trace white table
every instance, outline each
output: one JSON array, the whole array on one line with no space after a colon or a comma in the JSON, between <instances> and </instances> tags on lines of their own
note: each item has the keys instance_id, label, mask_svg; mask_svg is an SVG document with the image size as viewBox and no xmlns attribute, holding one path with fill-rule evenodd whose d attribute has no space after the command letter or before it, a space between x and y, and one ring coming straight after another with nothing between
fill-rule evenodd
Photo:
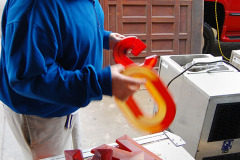
<instances>
[{"instance_id":1,"label":"white table","mask_svg":"<svg viewBox=\"0 0 240 160\"><path fill-rule=\"evenodd\" d=\"M182 145L186 144L185 143L180 137L167 131L163 132L149 135L136 138L133 139L147 149L152 152L158 156L163 160L174 160L178 159L183 160L194 160L194 158L184 149ZM82 150L84 158L88 158L93 156L94 155L90 152L92 148L90 149ZM58 156L52 157L44 159L45 160L65 160L65 156L64 155L60 155ZM117 146L116 142L108 145L113 146Z\"/></svg>"}]
</instances>

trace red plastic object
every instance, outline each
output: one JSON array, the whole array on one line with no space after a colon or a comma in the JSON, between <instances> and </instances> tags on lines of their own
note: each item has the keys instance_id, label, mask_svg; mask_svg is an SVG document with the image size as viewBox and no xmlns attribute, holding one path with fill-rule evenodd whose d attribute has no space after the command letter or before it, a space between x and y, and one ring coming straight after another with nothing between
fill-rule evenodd
<instances>
[{"instance_id":1,"label":"red plastic object","mask_svg":"<svg viewBox=\"0 0 240 160\"><path fill-rule=\"evenodd\" d=\"M97 150L102 149L112 149L113 151L113 155L112 159L115 160L154 160L162 160L162 159L142 146L126 135L124 135L116 140L116 142L120 145L117 147L113 147L105 144L91 150L92 153L95 153Z\"/></svg>"},{"instance_id":2,"label":"red plastic object","mask_svg":"<svg viewBox=\"0 0 240 160\"><path fill-rule=\"evenodd\" d=\"M157 61L157 55L154 55L146 57L144 63L139 65L140 66L144 66L152 68L156 65Z\"/></svg>"},{"instance_id":3,"label":"red plastic object","mask_svg":"<svg viewBox=\"0 0 240 160\"><path fill-rule=\"evenodd\" d=\"M145 86L154 99L158 108L158 112L154 115L148 115L144 114L138 106L137 102L134 100L133 96L130 96L127 101L121 101L116 98L116 102L119 107L128 120L136 127L139 129L153 133L161 132L169 127L173 120L175 116L176 110L175 104L172 98L167 89L163 84L159 77L152 68L154 67L157 62L157 55L146 57L144 63L138 66L124 54L127 50L131 50L136 57L142 50L146 48L145 44L135 37L128 37L119 42L113 52L116 63L120 63L127 67L122 74L133 77L138 78L143 78L147 80Z\"/></svg>"},{"instance_id":4,"label":"red plastic object","mask_svg":"<svg viewBox=\"0 0 240 160\"><path fill-rule=\"evenodd\" d=\"M93 157L91 160L112 160L113 152L113 150L111 149L96 149Z\"/></svg>"},{"instance_id":5,"label":"red plastic object","mask_svg":"<svg viewBox=\"0 0 240 160\"><path fill-rule=\"evenodd\" d=\"M113 153L112 159L117 160L119 160L123 158L128 159L129 159L134 156L134 153L129 152L124 150L119 149L105 144L104 144L100 146L91 150L91 153L95 154L96 150L101 149L110 149L114 152Z\"/></svg>"},{"instance_id":6,"label":"red plastic object","mask_svg":"<svg viewBox=\"0 0 240 160\"><path fill-rule=\"evenodd\" d=\"M83 158L82 151L78 149L74 150L66 150L64 151L65 157L66 160L85 160Z\"/></svg>"},{"instance_id":7,"label":"red plastic object","mask_svg":"<svg viewBox=\"0 0 240 160\"><path fill-rule=\"evenodd\" d=\"M119 149L126 150L132 152L142 152L140 151L144 152L144 160L161 160L161 158L160 158L156 155L139 144L131 138L129 136L125 135L121 137L117 139L116 138L116 143L120 144L119 145Z\"/></svg>"},{"instance_id":8,"label":"red plastic object","mask_svg":"<svg viewBox=\"0 0 240 160\"><path fill-rule=\"evenodd\" d=\"M125 38L116 45L113 51L113 53L114 59L116 63L119 63L125 66L129 65L130 64L134 63L131 59L126 56L127 52L130 51L134 56L138 56L146 47L146 46L142 41L135 37L129 37Z\"/></svg>"}]
</instances>

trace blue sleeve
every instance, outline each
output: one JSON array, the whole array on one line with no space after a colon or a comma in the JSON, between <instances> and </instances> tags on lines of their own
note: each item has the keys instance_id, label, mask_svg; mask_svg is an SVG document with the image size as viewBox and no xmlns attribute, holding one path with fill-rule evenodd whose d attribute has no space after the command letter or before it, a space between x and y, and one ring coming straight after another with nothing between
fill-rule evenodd
<instances>
[{"instance_id":1,"label":"blue sleeve","mask_svg":"<svg viewBox=\"0 0 240 160\"><path fill-rule=\"evenodd\" d=\"M112 32L104 30L103 43L104 50L105 49L109 50L109 37L111 32L112 34Z\"/></svg>"},{"instance_id":2,"label":"blue sleeve","mask_svg":"<svg viewBox=\"0 0 240 160\"><path fill-rule=\"evenodd\" d=\"M111 74L110 67L106 67L106 68L97 73L94 67L90 65L87 65L80 70L65 70L56 60L58 52L58 44L56 40L35 24L32 24L27 27L24 23L16 22L15 23L9 24L6 30L6 36L5 45L8 50L6 50L6 69L11 87L12 87L15 92L23 96L30 98L55 104L80 106L85 106L93 100L98 100L102 98L102 94L112 95L111 80Z\"/></svg>"}]
</instances>

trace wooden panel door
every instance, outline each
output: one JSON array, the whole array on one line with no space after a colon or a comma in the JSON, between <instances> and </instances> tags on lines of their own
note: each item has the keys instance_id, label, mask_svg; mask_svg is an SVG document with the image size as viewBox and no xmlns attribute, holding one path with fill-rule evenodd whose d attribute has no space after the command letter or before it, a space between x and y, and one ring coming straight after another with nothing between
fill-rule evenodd
<instances>
[{"instance_id":1,"label":"wooden panel door","mask_svg":"<svg viewBox=\"0 0 240 160\"><path fill-rule=\"evenodd\" d=\"M159 56L163 55L176 54L190 54L191 28L191 24L192 0L100 0L105 14L105 29L110 31L117 32L126 36L136 36L144 42L148 46L137 58L132 55L128 55L133 61L138 62L143 62L144 58L151 55L155 54ZM106 51L104 59L104 65L114 64L112 53Z\"/></svg>"}]
</instances>

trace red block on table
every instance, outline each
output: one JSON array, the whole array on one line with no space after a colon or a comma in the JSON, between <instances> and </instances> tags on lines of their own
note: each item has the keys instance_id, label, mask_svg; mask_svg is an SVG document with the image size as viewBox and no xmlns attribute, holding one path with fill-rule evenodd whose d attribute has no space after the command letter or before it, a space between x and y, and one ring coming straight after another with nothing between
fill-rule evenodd
<instances>
[{"instance_id":1,"label":"red block on table","mask_svg":"<svg viewBox=\"0 0 240 160\"><path fill-rule=\"evenodd\" d=\"M119 145L119 149L125 150L131 152L142 152L140 151L144 152L144 160L162 160L161 158L156 155L139 144L131 138L129 136L125 135L117 139L116 140L116 141Z\"/></svg>"},{"instance_id":2,"label":"red block on table","mask_svg":"<svg viewBox=\"0 0 240 160\"><path fill-rule=\"evenodd\" d=\"M92 159L90 160L112 160L113 152L113 150L111 149L96 149L94 153L94 155Z\"/></svg>"},{"instance_id":3,"label":"red block on table","mask_svg":"<svg viewBox=\"0 0 240 160\"><path fill-rule=\"evenodd\" d=\"M66 160L85 160L83 158L82 151L78 149L74 150L66 150L64 151L65 157Z\"/></svg>"},{"instance_id":4,"label":"red block on table","mask_svg":"<svg viewBox=\"0 0 240 160\"><path fill-rule=\"evenodd\" d=\"M114 160L122 160L120 159L128 160L133 157L136 153L135 154L131 152L125 151L111 146L104 144L100 146L90 151L95 154L96 150L101 149L112 149L113 153L112 158Z\"/></svg>"},{"instance_id":5,"label":"red block on table","mask_svg":"<svg viewBox=\"0 0 240 160\"><path fill-rule=\"evenodd\" d=\"M117 147L113 147L105 144L98 147L90 151L93 153L94 153L99 149L112 149L113 151L113 153L112 160L162 160L162 159L139 144L128 136L126 135L124 135L116 140L116 142L120 145Z\"/></svg>"}]
</instances>

